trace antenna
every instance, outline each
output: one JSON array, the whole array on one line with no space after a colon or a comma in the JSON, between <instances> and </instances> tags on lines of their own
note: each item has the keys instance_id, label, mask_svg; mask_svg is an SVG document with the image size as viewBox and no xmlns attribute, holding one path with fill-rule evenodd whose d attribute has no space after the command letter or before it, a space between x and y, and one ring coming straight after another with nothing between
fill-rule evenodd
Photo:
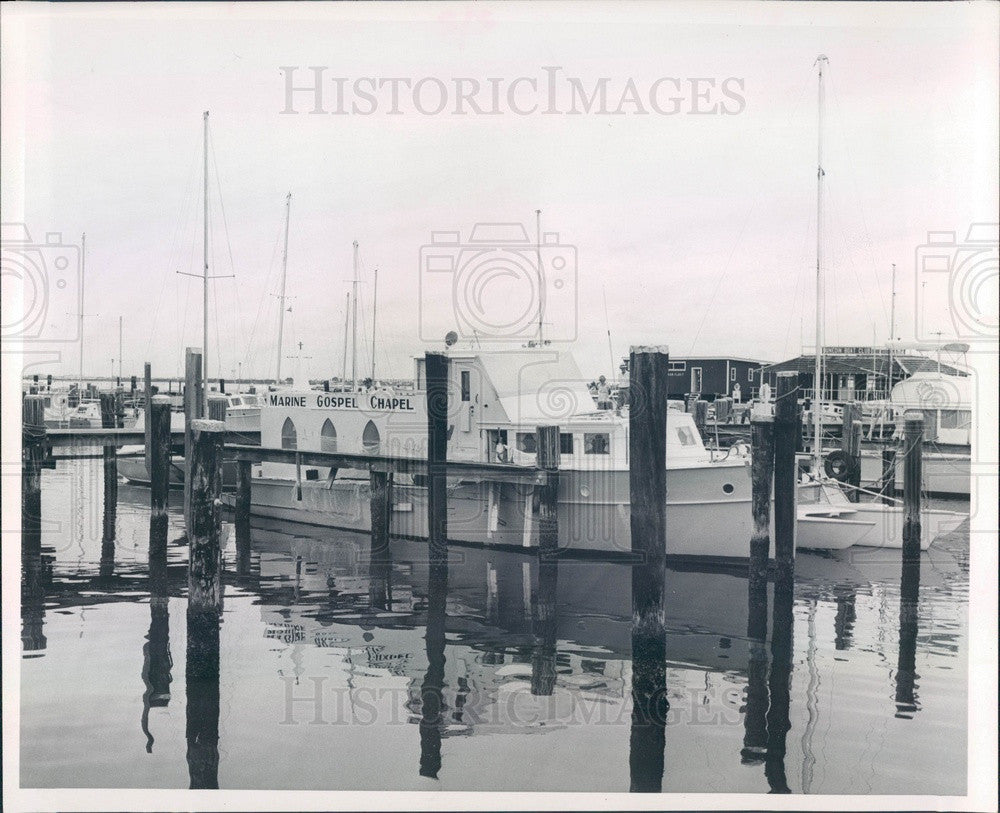
<instances>
[{"instance_id":1,"label":"antenna","mask_svg":"<svg viewBox=\"0 0 1000 813\"><path fill-rule=\"evenodd\" d=\"M602 290L607 334L610 360L611 364L611 371L616 383L618 379L614 357L612 339L608 314L606 295L606 286L602 286Z\"/></svg>"},{"instance_id":2,"label":"antenna","mask_svg":"<svg viewBox=\"0 0 1000 813\"><path fill-rule=\"evenodd\" d=\"M284 243L282 265L282 273L279 300L279 313L277 359L276 381L281 382L281 369L284 317L285 310L287 265L290 210L291 193L289 192L286 198L286 214L284 234Z\"/></svg>"},{"instance_id":3,"label":"antenna","mask_svg":"<svg viewBox=\"0 0 1000 813\"><path fill-rule=\"evenodd\" d=\"M539 304L538 309L538 332L539 346L544 346L543 331L544 301L544 287L542 263L540 250L541 244L540 218L541 210L536 208L536 254L538 273L538 282L539 284L538 297Z\"/></svg>"}]
</instances>

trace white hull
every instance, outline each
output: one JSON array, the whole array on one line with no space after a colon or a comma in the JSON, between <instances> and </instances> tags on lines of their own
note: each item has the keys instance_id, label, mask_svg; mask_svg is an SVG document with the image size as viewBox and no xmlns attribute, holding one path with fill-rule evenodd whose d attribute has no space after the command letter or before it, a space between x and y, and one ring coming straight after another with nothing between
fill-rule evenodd
<instances>
[{"instance_id":1,"label":"white hull","mask_svg":"<svg viewBox=\"0 0 1000 813\"><path fill-rule=\"evenodd\" d=\"M940 453L925 453L922 458L923 476L923 491L930 494L963 497L968 497L970 493L971 475L971 455ZM861 482L864 487L880 487L882 472L881 453L861 452ZM898 492L903 490L902 457L897 457L895 487Z\"/></svg>"},{"instance_id":2,"label":"white hull","mask_svg":"<svg viewBox=\"0 0 1000 813\"><path fill-rule=\"evenodd\" d=\"M668 470L667 551L669 556L740 560L747 558L752 527L749 480L743 464ZM627 472L564 472L560 473L558 512L560 547L577 551L627 554L631 549ZM538 545L537 506L532 506L530 490L515 486L465 482L450 479L448 493L448 539L473 544L532 548ZM370 533L369 486L367 479L295 482L287 479L257 477L252 484L252 514L283 520ZM874 521L847 523L816 514L829 514L813 504L800 507L797 534L810 548L835 550L850 546L874 527ZM409 483L395 483L390 533L402 537L427 538L427 488ZM814 500L815 487L803 488L802 500ZM733 486L731 495L724 492L725 485ZM706 496L718 491L715 501Z\"/></svg>"}]
</instances>

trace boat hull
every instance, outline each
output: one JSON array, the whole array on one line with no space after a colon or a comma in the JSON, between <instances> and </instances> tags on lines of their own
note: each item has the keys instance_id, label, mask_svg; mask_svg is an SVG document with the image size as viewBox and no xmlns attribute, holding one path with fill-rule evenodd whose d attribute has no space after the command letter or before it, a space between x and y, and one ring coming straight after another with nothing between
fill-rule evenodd
<instances>
[{"instance_id":1,"label":"boat hull","mask_svg":"<svg viewBox=\"0 0 1000 813\"><path fill-rule=\"evenodd\" d=\"M922 457L923 481L923 491L927 494L968 498L970 494L971 478L971 456L966 454L930 453L925 452ZM861 482L864 487L881 488L882 462L880 454L861 452ZM903 488L902 465L896 465L895 490L900 493Z\"/></svg>"}]
</instances>

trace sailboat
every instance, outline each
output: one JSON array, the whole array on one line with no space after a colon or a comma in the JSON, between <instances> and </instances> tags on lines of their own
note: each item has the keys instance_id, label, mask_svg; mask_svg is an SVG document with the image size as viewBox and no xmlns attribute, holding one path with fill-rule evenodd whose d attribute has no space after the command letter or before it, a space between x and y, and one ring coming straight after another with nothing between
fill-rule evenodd
<instances>
[{"instance_id":1,"label":"sailboat","mask_svg":"<svg viewBox=\"0 0 1000 813\"><path fill-rule=\"evenodd\" d=\"M824 405L822 379L824 328L824 286L822 208L825 171L823 164L823 129L824 97L823 70L829 59L824 54L816 59L818 70L817 228L816 259L816 305L813 425L812 461L811 482L820 484L819 501L829 507L828 518L848 522L872 522L872 530L862 536L856 544L862 547L902 548L903 510L900 501L887 497L893 504L887 505L881 502L851 503L840 483L826 476L823 467L822 434ZM926 550L935 539L955 530L968 515L962 513L925 508L921 512L921 550Z\"/></svg>"}]
</instances>

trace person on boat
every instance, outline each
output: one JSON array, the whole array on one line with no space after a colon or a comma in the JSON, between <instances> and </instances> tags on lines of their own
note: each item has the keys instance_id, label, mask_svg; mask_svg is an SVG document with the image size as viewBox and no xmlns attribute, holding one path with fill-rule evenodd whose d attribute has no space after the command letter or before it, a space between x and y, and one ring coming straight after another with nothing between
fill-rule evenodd
<instances>
[{"instance_id":1,"label":"person on boat","mask_svg":"<svg viewBox=\"0 0 1000 813\"><path fill-rule=\"evenodd\" d=\"M502 437L499 437L495 449L496 461L500 463L508 463L508 448Z\"/></svg>"},{"instance_id":2,"label":"person on boat","mask_svg":"<svg viewBox=\"0 0 1000 813\"><path fill-rule=\"evenodd\" d=\"M607 383L605 376L601 375L599 378L597 393L597 406L599 410L610 410L612 407L611 386Z\"/></svg>"}]
</instances>

